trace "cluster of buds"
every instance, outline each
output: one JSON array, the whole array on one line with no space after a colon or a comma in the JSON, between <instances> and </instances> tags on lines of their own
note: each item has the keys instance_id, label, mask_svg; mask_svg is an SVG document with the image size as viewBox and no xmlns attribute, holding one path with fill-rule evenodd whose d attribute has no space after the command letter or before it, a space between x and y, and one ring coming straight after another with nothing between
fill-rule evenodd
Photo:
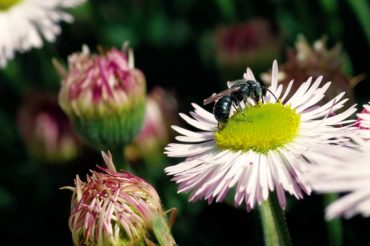
<instances>
[{"instance_id":1,"label":"cluster of buds","mask_svg":"<svg viewBox=\"0 0 370 246\"><path fill-rule=\"evenodd\" d=\"M68 161L76 157L81 149L81 143L76 134L75 134L68 118L60 108L58 105L56 96L42 92L32 92L26 95L24 104L20 108L18 112L18 123L20 131L26 145L26 147L31 156L40 161L47 163L60 163Z\"/></svg>"},{"instance_id":2,"label":"cluster of buds","mask_svg":"<svg viewBox=\"0 0 370 246\"><path fill-rule=\"evenodd\" d=\"M226 78L232 78L244 70L246 66L252 66L257 70L262 70L267 68L272 60L277 58L281 49L281 39L278 33L274 33L271 25L266 20L260 19L256 19L248 22L230 26L221 27L215 32L216 52L216 59L221 70Z\"/></svg>"},{"instance_id":3,"label":"cluster of buds","mask_svg":"<svg viewBox=\"0 0 370 246\"><path fill-rule=\"evenodd\" d=\"M149 161L159 153L162 155L164 146L170 141L170 126L177 122L177 102L175 96L170 92L158 87L154 87L147 97L145 116L143 126L142 128L132 143L125 148L125 159L132 163L142 159Z\"/></svg>"},{"instance_id":4,"label":"cluster of buds","mask_svg":"<svg viewBox=\"0 0 370 246\"><path fill-rule=\"evenodd\" d=\"M313 77L313 80L322 75L325 75L325 79L332 82L332 83L325 95L323 102L327 102L329 101L343 91L353 104L353 88L361 78L359 77L351 79L344 74L342 70L343 56L340 44L338 44L331 48L332 49L327 48L326 39L322 38L318 40L311 46L303 36L300 35L295 45L295 49L289 49L287 53L287 60L281 67L279 78L279 82L287 86L290 81L294 79L295 83L293 83L291 91L296 91L308 77ZM272 81L265 73L262 77L265 82Z\"/></svg>"},{"instance_id":5,"label":"cluster of buds","mask_svg":"<svg viewBox=\"0 0 370 246\"><path fill-rule=\"evenodd\" d=\"M109 151L108 154L102 153L103 157L108 168L98 167L102 172L91 171L91 175L87 177L87 181L83 183L77 175L75 182L75 187L63 187L73 191L71 203L71 214L69 220L69 226L72 233L73 241L75 245L117 246L126 245L158 245L171 246L176 244L172 236L163 212L158 194L153 187L142 179L127 172L117 172L113 163Z\"/></svg>"},{"instance_id":6,"label":"cluster of buds","mask_svg":"<svg viewBox=\"0 0 370 246\"><path fill-rule=\"evenodd\" d=\"M54 61L54 65L62 77L62 82L59 97L59 102L62 108L71 118L80 134L86 139L88 143L98 148L106 147L115 148L131 142L140 129L143 121L144 113L146 90L146 84L144 74L139 70L134 68L134 64L132 51L126 47L121 51L114 48L108 51L102 51L100 55L91 54L88 47L84 46L82 52L76 53L71 55L68 60L69 66L68 73L58 62Z\"/></svg>"}]
</instances>

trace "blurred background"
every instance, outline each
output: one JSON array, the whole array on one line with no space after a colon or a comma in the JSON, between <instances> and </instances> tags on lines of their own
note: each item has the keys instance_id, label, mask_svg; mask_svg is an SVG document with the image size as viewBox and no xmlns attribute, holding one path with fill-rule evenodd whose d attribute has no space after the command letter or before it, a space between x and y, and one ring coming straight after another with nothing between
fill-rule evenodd
<instances>
[{"instance_id":1,"label":"blurred background","mask_svg":"<svg viewBox=\"0 0 370 246\"><path fill-rule=\"evenodd\" d=\"M76 174L84 179L89 170L103 164L100 154L87 146L75 134L68 120L57 105L57 95L61 80L50 62L53 57L66 64L68 55L81 49L84 43L96 52L98 46L120 48L126 40L134 50L136 67L142 70L146 76L149 96L159 105L162 119L160 126L164 128L151 135L150 143L145 142L148 138L145 133L125 149L125 156L131 170L155 186L166 209L178 208L178 216L173 228L174 237L179 245L264 245L258 211L246 212L244 207L235 208L228 202L208 206L205 202L187 203L187 195L177 195L175 184L163 173L163 168L179 160L166 159L162 153L164 146L173 139L173 132L167 127L171 124L183 124L177 117L177 112L188 112L191 108L190 102L201 104L202 100L213 93L225 89L227 80L240 78L248 65L262 82L268 83L268 76L273 60L277 59L282 70L281 83L295 77L298 85L309 76L324 75L324 79L334 82L329 95L336 95L338 91L345 91L353 103L363 104L370 101L370 3L365 0L260 0L256 1L228 0L149 0L91 0L72 11L76 21L72 24L62 24L62 33L55 43L46 45L41 49L18 55L0 73L0 226L3 239L11 240L17 245L72 245L68 222L70 207L71 192L58 188L72 184ZM287 222L295 245L333 245L332 241L328 239L323 212L325 203L320 195L312 195L301 201L289 200L287 210ZM368 245L370 241L370 219L357 217L343 221L343 245Z\"/></svg>"}]
</instances>

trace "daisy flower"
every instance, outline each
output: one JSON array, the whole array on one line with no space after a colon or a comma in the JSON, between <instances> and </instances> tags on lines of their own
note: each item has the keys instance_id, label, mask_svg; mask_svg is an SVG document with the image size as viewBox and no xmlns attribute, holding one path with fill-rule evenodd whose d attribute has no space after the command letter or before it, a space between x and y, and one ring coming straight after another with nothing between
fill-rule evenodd
<instances>
[{"instance_id":1,"label":"daisy flower","mask_svg":"<svg viewBox=\"0 0 370 246\"><path fill-rule=\"evenodd\" d=\"M0 32L1 36L0 43L0 65L1 67L5 66L8 60L14 58L15 52L24 52L29 50L32 48L40 48L43 44L43 39L49 42L55 41L56 36L62 32L58 22L62 21L69 22L73 22L73 17L62 10L65 8L69 8L74 7L84 2L85 0L4 0L0 2Z\"/></svg>"},{"instance_id":2,"label":"daisy flower","mask_svg":"<svg viewBox=\"0 0 370 246\"><path fill-rule=\"evenodd\" d=\"M201 131L195 131L173 126L174 130L181 134L176 139L181 143L172 143L167 146L165 153L170 157L185 157L185 160L176 165L165 168L167 175L172 175L175 182L179 184L179 192L187 192L192 191L189 200L194 201L201 199L218 202L223 200L231 188L235 188L234 202L237 207L244 201L248 210L268 199L269 193L275 190L280 205L283 209L286 204L285 190L298 199L311 192L310 188L304 181L302 177L302 170L310 163L310 155L325 157L326 153L319 150L310 150L314 145L338 143L346 140L341 137L344 130L349 128L348 123L352 121L346 119L357 110L353 106L335 115L331 113L343 108L347 99L343 99L344 92L323 105L318 105L319 101L323 98L330 85L329 81L321 87L322 75L313 81L311 77L305 82L288 98L294 81L290 82L287 88L277 84L278 74L278 66L275 60L272 69L270 91L255 105L251 102L236 112L231 112L231 116L223 126L219 127L214 115L196 104L192 104L195 110L188 115L179 114L186 122ZM256 80L249 67L244 75L245 80Z\"/></svg>"}]
</instances>

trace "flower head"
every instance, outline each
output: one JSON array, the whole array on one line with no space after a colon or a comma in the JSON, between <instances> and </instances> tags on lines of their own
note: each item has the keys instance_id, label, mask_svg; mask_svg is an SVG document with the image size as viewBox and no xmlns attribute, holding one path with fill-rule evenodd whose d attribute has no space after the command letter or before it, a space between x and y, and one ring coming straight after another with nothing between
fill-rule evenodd
<instances>
[{"instance_id":1,"label":"flower head","mask_svg":"<svg viewBox=\"0 0 370 246\"><path fill-rule=\"evenodd\" d=\"M287 61L281 65L281 70L279 76L280 83L287 86L292 79L293 79L297 82L293 84L293 91L297 90L305 79L311 76L315 79L324 74L326 79L333 82L332 84L325 94L323 101L327 102L337 95L342 92L346 92L349 99L353 103L353 87L358 80L349 78L342 72L343 57L343 53L340 45L338 44L331 48L327 48L326 39L322 38L318 40L311 46L304 37L300 35L295 45L295 49L288 50L287 55ZM268 75L263 75L265 82L269 82Z\"/></svg>"},{"instance_id":2,"label":"flower head","mask_svg":"<svg viewBox=\"0 0 370 246\"><path fill-rule=\"evenodd\" d=\"M60 27L57 23L61 21L72 22L73 17L62 10L65 8L69 8L74 7L86 1L84 0L7 0L2 0L0 3L0 32L3 36L0 40L0 66L5 66L8 60L13 58L16 52L24 52L29 50L32 48L40 48L43 44L43 39L49 42L53 42L58 34L62 31Z\"/></svg>"},{"instance_id":3,"label":"flower head","mask_svg":"<svg viewBox=\"0 0 370 246\"><path fill-rule=\"evenodd\" d=\"M276 191L281 208L284 208L286 203L285 190L299 199L312 191L302 178L302 171L310 162L310 157L325 158L325 153L310 148L320 144L339 143L346 140L341 138L342 134L347 128L346 123L352 122L346 119L356 111L353 106L341 113L335 115L331 114L342 108L348 99L342 99L344 92L320 107L317 103L323 98L330 85L330 81L321 87L322 76L313 81L311 77L299 87L291 97L287 96L292 88L293 80L285 90L283 85L277 85L278 70L276 61L274 62L270 89L260 102L249 101L241 104L241 110L234 110L225 125L220 126L213 115L194 103L195 111L190 113L192 117L183 114L179 115L188 123L201 131L192 131L176 126L172 128L182 135L175 138L182 143L172 143L167 146L166 152L169 157L185 157L186 159L177 165L168 167L164 170L179 184L179 192L191 191L190 201L205 199L210 202L223 200L231 188L235 187L235 204L240 205L244 200L248 210L267 199L270 191ZM256 80L249 67L243 77L247 80Z\"/></svg>"},{"instance_id":4,"label":"flower head","mask_svg":"<svg viewBox=\"0 0 370 246\"><path fill-rule=\"evenodd\" d=\"M141 127L144 115L145 98L146 88L145 77L141 71L133 67L133 56L131 51L126 49L121 51L114 48L101 55L91 54L88 48L84 46L82 52L73 54L69 58L69 69L68 74L57 62L55 64L63 79L59 95L59 102L64 111L72 118L77 129L88 142L98 147L103 146L110 146L114 147L131 142Z\"/></svg>"},{"instance_id":5,"label":"flower head","mask_svg":"<svg viewBox=\"0 0 370 246\"><path fill-rule=\"evenodd\" d=\"M216 59L218 64L225 76L234 76L239 73L240 70L245 68L248 63L260 69L265 69L269 64L272 59L278 55L281 47L281 38L278 33L274 33L272 26L264 19L255 19L248 22L238 24L230 26L224 26L217 29L214 35Z\"/></svg>"},{"instance_id":6,"label":"flower head","mask_svg":"<svg viewBox=\"0 0 370 246\"><path fill-rule=\"evenodd\" d=\"M72 126L68 118L60 108L55 95L39 92L33 92L28 94L24 103L20 108L18 114L18 123L22 137L30 154L37 159L49 163L58 163L70 160L76 157L81 147L81 142L73 131Z\"/></svg>"},{"instance_id":7,"label":"flower head","mask_svg":"<svg viewBox=\"0 0 370 246\"><path fill-rule=\"evenodd\" d=\"M341 216L349 218L357 214L360 214L366 217L370 217L370 165L369 161L370 157L370 144L368 141L364 142L357 138L357 142L360 148L342 148L339 150L334 146L327 146L321 149L329 154L328 158L322 163L316 165L305 173L305 180L312 186L313 190L319 193L346 193L345 195L339 198L327 207L326 212L326 218L330 219Z\"/></svg>"},{"instance_id":8,"label":"flower head","mask_svg":"<svg viewBox=\"0 0 370 246\"><path fill-rule=\"evenodd\" d=\"M142 179L127 172L117 172L112 161L110 153L106 154L102 153L103 157L108 168L98 167L102 172L91 171L91 175L87 177L87 181L83 183L77 175L75 182L75 187L65 187L73 191L71 206L71 214L69 220L69 226L71 230L74 244L79 245L117 246L124 245L146 245L144 243L154 239L150 238L154 232L154 237L158 240L162 239L166 242L160 245L176 245L165 223L157 223L164 222L164 216L159 198L157 193L153 187ZM157 227L161 227L163 235L157 235Z\"/></svg>"}]
</instances>

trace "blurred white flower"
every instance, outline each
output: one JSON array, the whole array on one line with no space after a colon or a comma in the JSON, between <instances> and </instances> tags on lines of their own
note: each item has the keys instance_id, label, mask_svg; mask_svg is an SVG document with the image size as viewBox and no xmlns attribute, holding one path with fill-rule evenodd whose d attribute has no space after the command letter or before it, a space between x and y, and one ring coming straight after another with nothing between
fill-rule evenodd
<instances>
[{"instance_id":1,"label":"blurred white flower","mask_svg":"<svg viewBox=\"0 0 370 246\"><path fill-rule=\"evenodd\" d=\"M357 116L357 121L351 135L348 136L358 145L354 145L338 149L338 146L321 146L320 149L324 152L328 153L326 160L318 164L313 168L308 169L304 176L306 180L317 193L348 193L336 201L329 205L326 211L326 218L330 219L341 216L349 218L357 214L360 214L367 217L370 216L370 143L370 104L365 104L361 112Z\"/></svg>"},{"instance_id":2,"label":"blurred white flower","mask_svg":"<svg viewBox=\"0 0 370 246\"><path fill-rule=\"evenodd\" d=\"M304 177L311 186L314 191L320 193L347 193L328 206L326 210L326 218L329 220L341 216L349 218L357 214L360 214L366 217L370 216L370 142L364 142L361 144L361 150L349 148L343 148L338 151L337 146L327 146L324 148L320 148L325 152L330 153L331 157L324 162L320 163L316 166L308 170Z\"/></svg>"},{"instance_id":3,"label":"blurred white flower","mask_svg":"<svg viewBox=\"0 0 370 246\"><path fill-rule=\"evenodd\" d=\"M56 36L61 33L61 28L58 23L61 21L69 22L69 23L73 21L73 17L62 10L64 9L74 7L86 1L84 0L2 0L0 4L0 67L4 67L6 65L7 61L14 58L16 52L25 52L33 48L40 48L43 44L43 39L49 42L55 41Z\"/></svg>"}]
</instances>

